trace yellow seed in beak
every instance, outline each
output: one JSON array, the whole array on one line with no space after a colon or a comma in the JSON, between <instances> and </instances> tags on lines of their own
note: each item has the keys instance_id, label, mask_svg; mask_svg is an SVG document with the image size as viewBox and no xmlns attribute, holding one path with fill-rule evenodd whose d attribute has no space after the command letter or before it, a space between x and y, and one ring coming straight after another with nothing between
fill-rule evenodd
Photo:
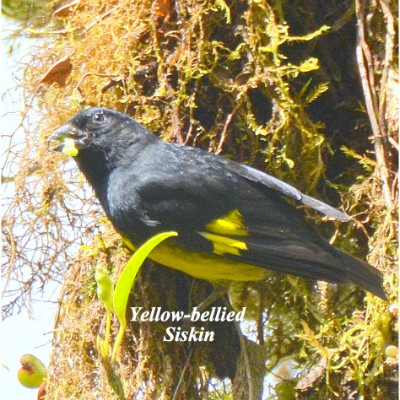
<instances>
[{"instance_id":1,"label":"yellow seed in beak","mask_svg":"<svg viewBox=\"0 0 400 400\"><path fill-rule=\"evenodd\" d=\"M64 145L62 151L63 154L73 157L77 156L79 152L76 146L75 147L75 143L74 139L70 138L65 138L64 141Z\"/></svg>"}]
</instances>

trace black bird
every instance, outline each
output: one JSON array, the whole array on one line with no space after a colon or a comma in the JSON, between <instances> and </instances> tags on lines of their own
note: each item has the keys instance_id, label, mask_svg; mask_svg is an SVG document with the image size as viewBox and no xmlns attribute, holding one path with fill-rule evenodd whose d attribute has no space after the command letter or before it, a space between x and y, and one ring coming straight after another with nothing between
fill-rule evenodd
<instances>
[{"instance_id":1,"label":"black bird","mask_svg":"<svg viewBox=\"0 0 400 400\"><path fill-rule=\"evenodd\" d=\"M322 202L306 195L284 182L250 167L207 152L200 149L163 142L129 116L106 108L90 108L79 113L51 135L50 140L60 142L55 149L72 156L91 185L108 217L132 248L136 248L155 234L165 231L176 231L178 236L167 240L156 248L149 257L160 264L182 271L194 277L211 281L228 280L250 281L265 279L268 269L307 278L342 283L350 281L384 299L381 273L370 265L332 246L307 222L295 203L313 208L331 218L348 221L350 217Z\"/></svg>"}]
</instances>

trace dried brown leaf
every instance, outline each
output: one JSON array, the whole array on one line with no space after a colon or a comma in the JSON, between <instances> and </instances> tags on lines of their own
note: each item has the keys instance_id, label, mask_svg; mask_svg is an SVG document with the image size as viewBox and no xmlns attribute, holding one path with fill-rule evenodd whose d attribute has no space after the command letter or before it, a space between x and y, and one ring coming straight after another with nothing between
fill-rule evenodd
<instances>
[{"instance_id":1,"label":"dried brown leaf","mask_svg":"<svg viewBox=\"0 0 400 400\"><path fill-rule=\"evenodd\" d=\"M40 80L39 83L44 83L42 84L50 85L54 83L58 83L60 87L64 87L73 67L69 55L63 57L53 64Z\"/></svg>"}]
</instances>

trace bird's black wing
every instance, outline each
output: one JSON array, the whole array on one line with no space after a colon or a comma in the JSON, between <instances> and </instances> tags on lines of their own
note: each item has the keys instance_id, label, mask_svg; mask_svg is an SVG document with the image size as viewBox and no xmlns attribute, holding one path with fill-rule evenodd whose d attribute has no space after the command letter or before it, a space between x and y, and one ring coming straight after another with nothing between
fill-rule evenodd
<instances>
[{"instance_id":1,"label":"bird's black wing","mask_svg":"<svg viewBox=\"0 0 400 400\"><path fill-rule=\"evenodd\" d=\"M287 197L292 199L323 214L332 219L340 220L346 222L351 219L348 215L340 211L321 201L311 197L303 193L294 187L272 176L260 171L243 164L234 163L227 160L226 167L230 170L240 175L244 178L254 182L256 182L265 187L276 191Z\"/></svg>"}]
</instances>

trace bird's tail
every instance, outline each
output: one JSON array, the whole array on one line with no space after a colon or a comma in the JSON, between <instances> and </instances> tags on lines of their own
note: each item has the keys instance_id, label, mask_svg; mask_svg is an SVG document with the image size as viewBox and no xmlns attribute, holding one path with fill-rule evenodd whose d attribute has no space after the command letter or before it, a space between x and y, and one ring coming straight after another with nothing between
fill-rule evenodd
<instances>
[{"instance_id":1,"label":"bird's tail","mask_svg":"<svg viewBox=\"0 0 400 400\"><path fill-rule=\"evenodd\" d=\"M380 271L363 261L358 259L343 251L330 245L325 239L319 238L314 243L297 241L295 242L278 240L274 241L270 240L266 246L266 240L257 241L253 239L245 238L248 251L242 252L240 258L236 258L237 260L280 272L296 275L304 278L322 280L337 283L343 283L350 281L373 293L383 299L387 299L382 286L383 282L383 277Z\"/></svg>"},{"instance_id":2,"label":"bird's tail","mask_svg":"<svg viewBox=\"0 0 400 400\"><path fill-rule=\"evenodd\" d=\"M383 277L381 272L367 263L354 257L347 253L341 251L335 248L339 256L343 263L343 267L345 268L347 279L360 286L366 290L385 300L386 296L383 287Z\"/></svg>"}]
</instances>

